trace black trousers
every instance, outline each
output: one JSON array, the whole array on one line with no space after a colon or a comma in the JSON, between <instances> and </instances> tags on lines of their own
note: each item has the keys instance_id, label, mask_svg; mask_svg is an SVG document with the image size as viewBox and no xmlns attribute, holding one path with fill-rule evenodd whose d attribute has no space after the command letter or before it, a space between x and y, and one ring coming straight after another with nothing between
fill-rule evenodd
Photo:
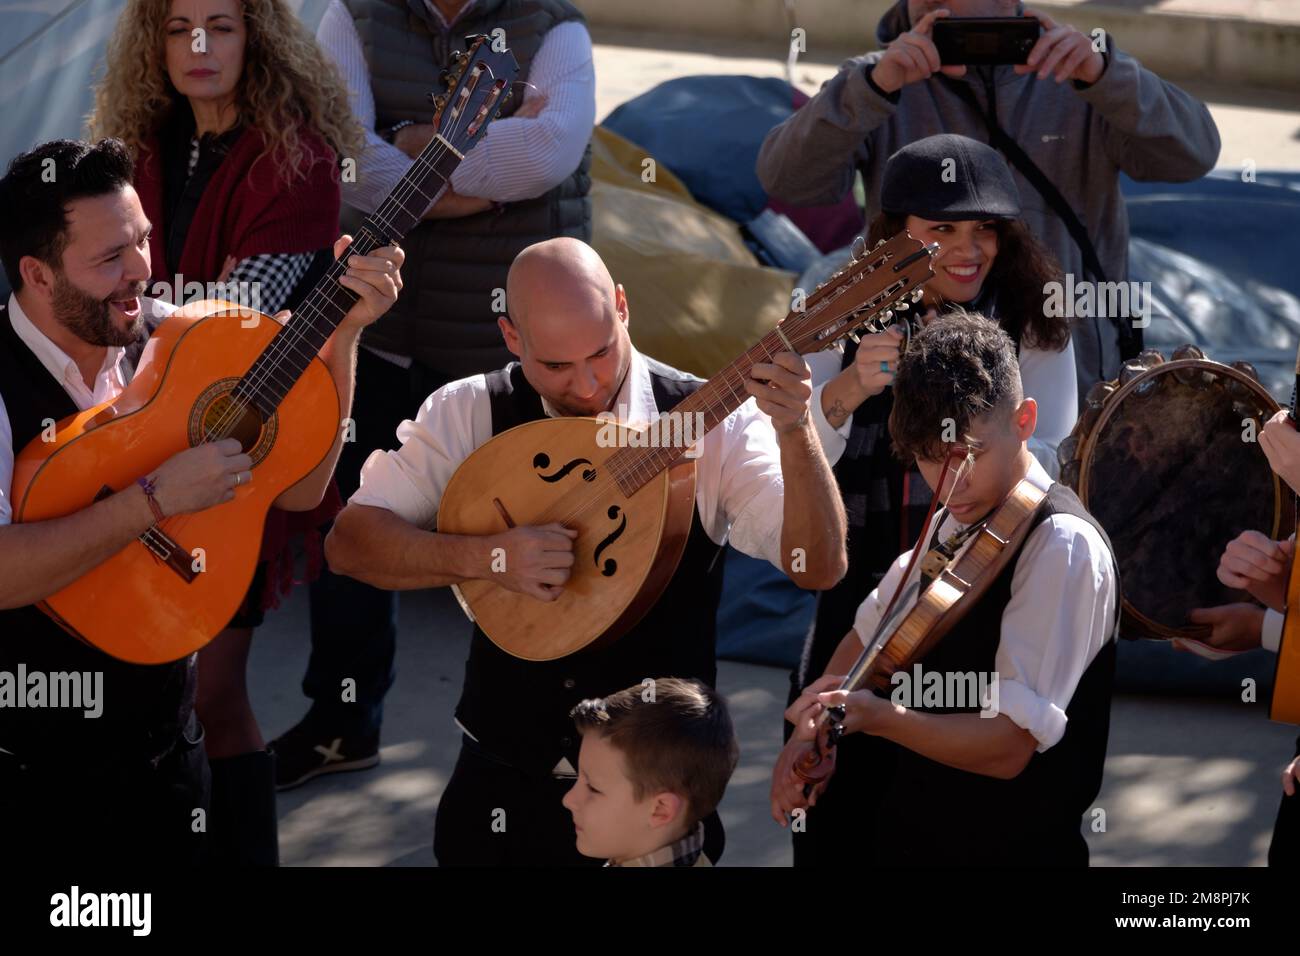
<instances>
[{"instance_id":1,"label":"black trousers","mask_svg":"<svg viewBox=\"0 0 1300 956\"><path fill-rule=\"evenodd\" d=\"M1283 795L1280 803L1268 856L1268 864L1272 867L1300 867L1300 791L1290 796ZM1300 757L1300 737L1296 743L1296 755Z\"/></svg>"},{"instance_id":2,"label":"black trousers","mask_svg":"<svg viewBox=\"0 0 1300 956\"><path fill-rule=\"evenodd\" d=\"M304 694L313 700L310 717L335 733L365 735L380 732L384 699L395 679L398 595L330 571L327 566L310 588L311 655L303 683ZM404 419L414 419L424 399L447 381L446 377L417 363L404 369L362 348L358 352L353 418L356 440L344 442L335 474L341 495L345 501L359 488L361 467L374 450L398 448L396 429ZM356 702L341 702L340 689L345 678L355 680Z\"/></svg>"},{"instance_id":3,"label":"black trousers","mask_svg":"<svg viewBox=\"0 0 1300 956\"><path fill-rule=\"evenodd\" d=\"M148 760L96 755L73 761L54 752L17 756L0 753L0 820L3 824L6 859L103 866L128 865L141 868L188 867L205 863L207 815L210 807L210 773L200 727L193 721L175 748L154 767Z\"/></svg>"},{"instance_id":4,"label":"black trousers","mask_svg":"<svg viewBox=\"0 0 1300 956\"><path fill-rule=\"evenodd\" d=\"M454 770L441 799L435 821L433 850L439 866L600 866L605 861L582 856L576 850L576 834L571 814L561 803L574 781L526 772L493 758L466 738ZM720 820L715 812L705 819L705 853L715 864L721 856L726 841Z\"/></svg>"},{"instance_id":5,"label":"black trousers","mask_svg":"<svg viewBox=\"0 0 1300 956\"><path fill-rule=\"evenodd\" d=\"M906 854L900 856L899 847L890 844L887 821L892 815L882 808L882 786L895 772L898 748L880 738L856 733L845 735L837 745L835 772L815 807L808 808L798 830L790 826L794 867L838 867L848 859L869 866L964 866L1087 867L1089 862L1089 849L1081 833L1062 827L1043 837L1028 836L1018 845L984 846L977 837L963 850L958 841L939 839L932 845L914 837L908 841ZM798 697L797 674L791 674L790 704ZM786 722L784 738L788 741L792 728Z\"/></svg>"}]
</instances>

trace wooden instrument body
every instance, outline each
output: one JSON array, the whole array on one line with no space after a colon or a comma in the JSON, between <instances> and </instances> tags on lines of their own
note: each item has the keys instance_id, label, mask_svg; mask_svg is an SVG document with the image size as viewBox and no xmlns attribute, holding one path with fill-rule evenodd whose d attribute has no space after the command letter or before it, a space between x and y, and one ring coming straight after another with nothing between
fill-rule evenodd
<instances>
[{"instance_id":1,"label":"wooden instrument body","mask_svg":"<svg viewBox=\"0 0 1300 956\"><path fill-rule=\"evenodd\" d=\"M630 629L659 598L681 559L693 520L696 477L694 460L682 459L626 497L604 465L620 448L598 442L603 430L616 429L622 446L636 429L591 418L563 417L528 422L494 436L460 466L445 489L438 511L437 531L450 534L491 535L509 530L502 508L517 528L558 521L579 533L573 544L575 562L561 594L553 603L512 591L490 580L490 567L484 577L468 580L455 587L463 607L498 647L517 657L536 661L556 659L586 648L604 646Z\"/></svg>"},{"instance_id":2,"label":"wooden instrument body","mask_svg":"<svg viewBox=\"0 0 1300 956\"><path fill-rule=\"evenodd\" d=\"M643 431L654 440L631 440L639 429L594 419L552 419L529 423L492 438L462 463L445 490L438 511L438 531L453 534L488 535L523 526L555 522L579 531L572 576L554 603L507 591L491 580L491 569L456 587L462 605L492 642L508 653L529 660L553 660L595 643L615 640L649 609L675 571L688 537L694 506L695 463L684 456L690 447L750 398L743 384L759 362L770 362L780 351L817 352L858 329L880 331L921 298L938 244L924 245L904 232L865 249L815 290L774 329ZM602 429L617 429L617 436L599 435Z\"/></svg>"},{"instance_id":3,"label":"wooden instrument body","mask_svg":"<svg viewBox=\"0 0 1300 956\"><path fill-rule=\"evenodd\" d=\"M116 658L144 665L176 660L200 648L223 629L242 603L259 559L265 514L279 495L311 472L327 455L339 428L339 398L330 372L317 357L267 421L249 409L235 434L254 459L251 481L237 488L234 500L196 513L170 516L157 526L196 561L195 549L202 549L202 570L187 580L138 540L41 603L41 607L70 632ZM221 300L194 301L168 317L147 342L130 385L115 399L57 423L54 441L33 440L16 458L13 486L14 521L33 522L65 516L91 506L106 487L117 492L150 474L172 455L203 442L203 428L225 415L225 398L281 328L274 319Z\"/></svg>"}]
</instances>

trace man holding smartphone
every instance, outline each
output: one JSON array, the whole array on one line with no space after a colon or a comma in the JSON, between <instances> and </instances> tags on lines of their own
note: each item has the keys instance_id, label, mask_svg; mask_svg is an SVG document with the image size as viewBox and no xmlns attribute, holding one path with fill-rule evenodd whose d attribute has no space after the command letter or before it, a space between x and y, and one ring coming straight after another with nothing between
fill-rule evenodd
<instances>
[{"instance_id":1,"label":"man holding smartphone","mask_svg":"<svg viewBox=\"0 0 1300 956\"><path fill-rule=\"evenodd\" d=\"M1197 179L1214 167L1221 147L1217 128L1205 105L1120 51L1103 31L1082 32L1009 0L900 0L879 23L876 35L885 49L850 59L813 99L767 135L756 167L768 193L789 203L812 205L837 201L852 185L855 168L864 176L868 221L877 214L885 161L899 148L932 134L955 133L990 143L1005 154L1015 173L1023 207L1022 218L1077 283L1127 281L1128 222L1118 181L1121 170L1136 180L1178 182ZM1093 317L1081 317L1073 329L1080 400L1096 381L1116 378L1123 359L1141 349L1141 331L1130 317ZM1038 20L1038 38L1024 55L1024 29L1015 24L963 24L955 17L1024 17ZM954 23L944 49L965 50L968 63L944 63L933 36L936 23Z\"/></svg>"}]
</instances>

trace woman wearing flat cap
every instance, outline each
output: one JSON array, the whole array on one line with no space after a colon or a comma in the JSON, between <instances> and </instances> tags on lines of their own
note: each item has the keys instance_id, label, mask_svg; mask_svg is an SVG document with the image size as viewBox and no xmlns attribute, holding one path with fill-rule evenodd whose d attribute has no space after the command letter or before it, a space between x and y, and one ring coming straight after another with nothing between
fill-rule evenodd
<instances>
[{"instance_id":1,"label":"woman wearing flat cap","mask_svg":"<svg viewBox=\"0 0 1300 956\"><path fill-rule=\"evenodd\" d=\"M1051 476L1057 475L1055 448L1077 421L1075 363L1067 319L1045 315L1045 283L1062 280L1058 266L1020 220L1020 197L1006 161L991 146L962 136L946 134L924 138L897 151L887 162L882 183L881 212L868 226L867 248L904 230L922 242L940 246L921 308L925 322L959 307L997 321L1015 342L1025 395L1038 400L1038 427L1028 447ZM897 325L884 333L863 336L860 343L807 356L817 388L810 405L827 458L832 463L848 517L849 571L836 587L820 594L815 625L792 679L792 699L824 670L844 634L852 627L856 610L879 583L897 554L912 549L930 504L931 490L913 464L892 454L888 422L893 403L891 384L905 336ZM852 734L839 744L835 786L808 810L807 827L793 840L795 865L823 865L838 857L855 827L854 796L870 785L868 768L858 753L867 741Z\"/></svg>"}]
</instances>

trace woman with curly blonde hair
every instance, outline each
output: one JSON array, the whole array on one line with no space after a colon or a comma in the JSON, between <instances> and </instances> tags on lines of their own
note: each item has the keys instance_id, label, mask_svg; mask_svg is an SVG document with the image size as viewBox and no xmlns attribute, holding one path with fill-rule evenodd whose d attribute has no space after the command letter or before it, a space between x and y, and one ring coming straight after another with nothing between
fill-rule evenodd
<instances>
[{"instance_id":1,"label":"woman with curly blonde hair","mask_svg":"<svg viewBox=\"0 0 1300 956\"><path fill-rule=\"evenodd\" d=\"M349 110L346 90L333 67L283 0L128 0L108 48L106 73L98 89L90 125L94 135L121 138L136 156L135 187L153 228L148 242L155 298L169 289L176 305L189 282L225 284L219 297L237 299L270 315L295 304L329 262L340 210L339 158L358 153L362 135ZM274 509L268 514L258 569L242 607L227 628L200 653L196 710L205 727L212 772L212 810L207 839L215 862L278 863L273 754L267 751L248 700L245 673L252 632L293 582L291 534L306 534L309 572L320 569L319 527L342 507L334 482L317 510L293 515Z\"/></svg>"}]
</instances>

